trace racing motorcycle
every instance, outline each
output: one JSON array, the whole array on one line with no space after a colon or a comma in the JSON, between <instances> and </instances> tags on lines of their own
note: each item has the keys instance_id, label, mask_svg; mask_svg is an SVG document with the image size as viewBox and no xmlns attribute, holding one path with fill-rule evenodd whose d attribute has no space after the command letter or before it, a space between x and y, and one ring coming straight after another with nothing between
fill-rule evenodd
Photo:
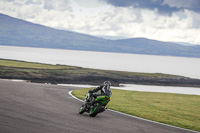
<instances>
[{"instance_id":1,"label":"racing motorcycle","mask_svg":"<svg viewBox=\"0 0 200 133\"><path fill-rule=\"evenodd\" d=\"M110 100L111 99L107 96L98 96L95 98L88 93L85 98L85 100L84 104L80 107L79 112L79 114L83 114L85 112L90 113L88 114L92 117L94 117L99 113L101 113L105 111L105 109L108 109L104 106L106 106Z\"/></svg>"}]
</instances>

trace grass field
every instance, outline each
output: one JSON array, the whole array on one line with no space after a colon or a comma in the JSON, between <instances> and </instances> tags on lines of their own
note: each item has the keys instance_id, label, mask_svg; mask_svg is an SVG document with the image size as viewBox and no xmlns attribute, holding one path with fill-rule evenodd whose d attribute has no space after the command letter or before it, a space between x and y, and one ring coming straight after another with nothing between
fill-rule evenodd
<instances>
[{"instance_id":1,"label":"grass field","mask_svg":"<svg viewBox=\"0 0 200 133\"><path fill-rule=\"evenodd\" d=\"M157 93L145 92L141 92L122 90L112 89L113 94L112 95L110 103L106 106L110 109L116 110L125 113L143 118L159 122L175 126L193 130L200 131L200 96L194 95L171 94L169 93ZM81 89L79 90L75 90L71 93L75 96L83 100L88 91L90 89Z\"/></svg>"},{"instance_id":2,"label":"grass field","mask_svg":"<svg viewBox=\"0 0 200 133\"><path fill-rule=\"evenodd\" d=\"M21 61L7 60L0 59L0 66L10 67L21 68L37 69L65 69L76 68L72 66L57 65L53 65L45 64L38 63L26 62Z\"/></svg>"}]
</instances>

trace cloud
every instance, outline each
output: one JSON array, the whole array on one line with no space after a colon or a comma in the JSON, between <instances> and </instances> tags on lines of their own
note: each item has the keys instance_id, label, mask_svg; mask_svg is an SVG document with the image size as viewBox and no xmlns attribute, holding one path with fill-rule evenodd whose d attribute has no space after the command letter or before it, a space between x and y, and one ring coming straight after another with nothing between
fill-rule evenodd
<instances>
[{"instance_id":1,"label":"cloud","mask_svg":"<svg viewBox=\"0 0 200 133\"><path fill-rule=\"evenodd\" d=\"M83 7L78 4L73 0L59 0L55 1L51 0L0 0L0 12L8 15L28 21L59 29L64 29L99 36L101 35L122 36L131 38L136 37L144 37L157 40L166 41L187 42L196 44L200 44L200 24L199 26L200 18L200 14L195 11L196 7L191 5L195 4L188 2L186 6L182 2L167 0L149 0L153 4L148 5L149 1L145 4L138 0L134 0L139 3L136 8L135 2L134 4L132 0L123 1L125 0L117 0L109 1L114 3L100 6L93 8L89 8ZM157 9L155 9L156 5L169 7L167 8L171 10L171 15L164 15ZM180 9L172 12L171 8ZM192 8L193 10L188 10ZM162 10L163 12L166 10Z\"/></svg>"},{"instance_id":2,"label":"cloud","mask_svg":"<svg viewBox=\"0 0 200 133\"><path fill-rule=\"evenodd\" d=\"M200 12L200 1L198 0L172 0L174 1L170 0L164 0L163 5L167 5L172 8L185 9L192 10L190 11Z\"/></svg>"},{"instance_id":3,"label":"cloud","mask_svg":"<svg viewBox=\"0 0 200 133\"><path fill-rule=\"evenodd\" d=\"M130 37L128 38L137 37L144 37L157 40L175 42L189 42L195 44L200 44L200 38L198 37L200 34L200 30L197 29L199 25L198 25L200 14L196 13L192 11L184 10L186 11L178 11L174 13L170 16L166 16L160 15L157 11L153 10L132 8L132 7L127 8L123 7L112 7L112 6L107 9L101 12L96 16L90 17L92 16L82 16L82 18L76 18L75 24L77 26L73 25L73 29L78 32L87 33L94 35L102 35L119 36ZM76 27L80 27L77 30Z\"/></svg>"},{"instance_id":4,"label":"cloud","mask_svg":"<svg viewBox=\"0 0 200 133\"><path fill-rule=\"evenodd\" d=\"M69 22L65 20L70 20L73 15L72 13L73 11L71 4L69 0L60 0L56 1L50 0L2 0L4 1L0 1L0 12L14 17L19 18L24 20L33 22L52 27L56 27L62 23Z\"/></svg>"},{"instance_id":5,"label":"cloud","mask_svg":"<svg viewBox=\"0 0 200 133\"><path fill-rule=\"evenodd\" d=\"M44 1L44 8L49 10L64 11L68 10L72 11L71 4L70 6L70 1L68 0L55 0L57 1L53 0L49 0L47 1L48 0Z\"/></svg>"},{"instance_id":6,"label":"cloud","mask_svg":"<svg viewBox=\"0 0 200 133\"><path fill-rule=\"evenodd\" d=\"M189 10L197 12L200 12L200 1L198 0L125 0L127 1L121 0L101 0L99 1L104 1L108 3L117 7L130 7L146 9L154 10L158 10L159 13L164 13L171 14L171 13L186 9Z\"/></svg>"}]
</instances>

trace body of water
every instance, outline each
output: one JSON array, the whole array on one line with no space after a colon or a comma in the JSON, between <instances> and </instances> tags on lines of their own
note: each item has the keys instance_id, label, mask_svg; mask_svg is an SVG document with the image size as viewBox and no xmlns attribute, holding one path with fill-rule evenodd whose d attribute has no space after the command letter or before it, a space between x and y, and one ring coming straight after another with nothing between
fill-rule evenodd
<instances>
[{"instance_id":1,"label":"body of water","mask_svg":"<svg viewBox=\"0 0 200 133\"><path fill-rule=\"evenodd\" d=\"M149 92L153 92L168 93L185 94L194 95L200 95L200 88L190 87L179 87L165 86L161 86L145 85L128 84L123 84L123 87L112 87L111 85L111 88L116 89L128 90L133 91ZM98 86L90 85L85 85L69 84L59 84L57 85L66 86L80 87L87 88L96 87Z\"/></svg>"},{"instance_id":2,"label":"body of water","mask_svg":"<svg viewBox=\"0 0 200 133\"><path fill-rule=\"evenodd\" d=\"M86 68L91 68L109 70L114 70L134 72L158 73L162 73L178 75L194 78L200 79L200 58L188 58L180 57L158 56L149 55L127 54L117 53L95 52L88 51L66 50L55 49L37 48L18 47L8 46L0 46L0 58L7 59L21 60L26 61L43 63L52 64L60 64L67 65L78 66Z\"/></svg>"}]
</instances>

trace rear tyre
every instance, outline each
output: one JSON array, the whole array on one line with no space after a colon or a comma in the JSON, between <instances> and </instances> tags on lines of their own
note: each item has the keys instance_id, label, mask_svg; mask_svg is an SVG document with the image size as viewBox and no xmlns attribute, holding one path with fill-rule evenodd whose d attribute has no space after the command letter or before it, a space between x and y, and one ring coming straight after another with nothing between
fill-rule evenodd
<instances>
[{"instance_id":1,"label":"rear tyre","mask_svg":"<svg viewBox=\"0 0 200 133\"><path fill-rule=\"evenodd\" d=\"M94 117L100 112L101 108L101 104L97 102L98 103L94 103L93 108L90 109L89 114L91 117Z\"/></svg>"}]
</instances>

